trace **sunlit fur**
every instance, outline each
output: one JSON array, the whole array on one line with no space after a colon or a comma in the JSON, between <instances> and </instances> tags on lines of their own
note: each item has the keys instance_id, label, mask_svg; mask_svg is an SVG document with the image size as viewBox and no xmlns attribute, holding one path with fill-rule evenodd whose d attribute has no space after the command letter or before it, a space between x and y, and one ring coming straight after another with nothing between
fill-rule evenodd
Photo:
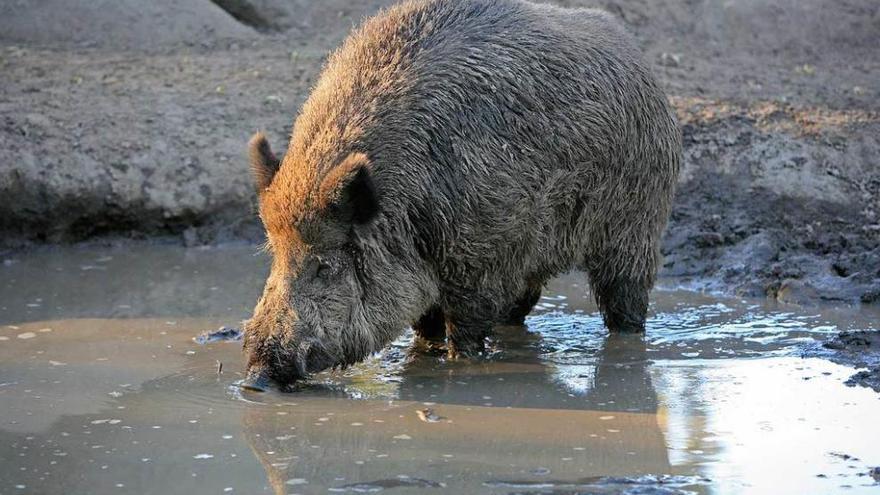
<instances>
[{"instance_id":1,"label":"sunlit fur","mask_svg":"<svg viewBox=\"0 0 880 495\"><path fill-rule=\"evenodd\" d=\"M428 0L403 3L365 21L332 56L295 124L289 148L277 172L260 194L260 210L275 260L264 294L245 330L250 369L267 371L276 381L286 382L327 367L354 363L383 347L432 308L437 318L425 318L441 328L422 329L426 334L447 334L452 352L479 350L491 325L532 307L543 284L552 276L576 268L585 270L608 327L620 331L641 331L659 259L658 241L668 216L680 160L680 133L667 101L631 37L609 14L595 10L572 10L511 0ZM366 222L351 221L351 204L376 205ZM376 200L339 205L352 190ZM331 278L317 276L318 259L333 269Z\"/></svg>"}]
</instances>

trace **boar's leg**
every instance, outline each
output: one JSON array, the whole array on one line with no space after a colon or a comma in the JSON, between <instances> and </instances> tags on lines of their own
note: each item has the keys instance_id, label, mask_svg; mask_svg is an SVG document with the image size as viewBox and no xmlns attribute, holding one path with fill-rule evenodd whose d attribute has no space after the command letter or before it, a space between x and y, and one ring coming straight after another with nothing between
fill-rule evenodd
<instances>
[{"instance_id":1,"label":"boar's leg","mask_svg":"<svg viewBox=\"0 0 880 495\"><path fill-rule=\"evenodd\" d=\"M520 326L524 325L525 319L537 303L541 295L541 288L532 288L530 287L524 295L520 297L511 309L503 322L503 324Z\"/></svg>"},{"instance_id":2,"label":"boar's leg","mask_svg":"<svg viewBox=\"0 0 880 495\"><path fill-rule=\"evenodd\" d=\"M450 358L455 358L461 356L475 356L483 353L485 349L485 338L490 334L492 325L490 321L474 319L455 318L446 320L447 351Z\"/></svg>"},{"instance_id":3,"label":"boar's leg","mask_svg":"<svg viewBox=\"0 0 880 495\"><path fill-rule=\"evenodd\" d=\"M422 339L430 343L438 343L444 341L446 336L446 325L445 316L442 310L439 306L433 306L423 315L419 319L412 327L416 335Z\"/></svg>"},{"instance_id":4,"label":"boar's leg","mask_svg":"<svg viewBox=\"0 0 880 495\"><path fill-rule=\"evenodd\" d=\"M654 272L653 267L647 269L643 276L620 273L627 271L623 269L624 265L614 263L612 259L605 258L599 261L598 267L589 270L590 284L605 323L609 330L613 332L644 332L646 315L648 307L649 291L653 284Z\"/></svg>"}]
</instances>

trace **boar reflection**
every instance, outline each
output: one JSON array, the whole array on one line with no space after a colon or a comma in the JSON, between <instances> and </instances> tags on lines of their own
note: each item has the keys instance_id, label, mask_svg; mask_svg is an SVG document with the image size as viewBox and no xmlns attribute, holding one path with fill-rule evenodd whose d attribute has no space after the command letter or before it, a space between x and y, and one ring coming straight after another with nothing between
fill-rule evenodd
<instances>
[{"instance_id":1,"label":"boar reflection","mask_svg":"<svg viewBox=\"0 0 880 495\"><path fill-rule=\"evenodd\" d=\"M285 402L249 408L243 417L245 434L277 494L315 491L316 487L368 491L393 486L443 486L463 494L488 489L482 485L490 479L533 479L545 472L557 480L572 480L592 476L622 476L647 473L662 474L670 472L665 441L657 421L657 400L648 371L645 344L640 336L610 335L593 361L592 370L573 377L539 357L540 336L507 327L498 331L506 347L495 360L457 362L444 370L436 359L411 359L403 366L395 400L351 400L349 394L359 395L357 391L337 389L309 389L277 399ZM437 422L429 422L417 411L430 408Z\"/></svg>"}]
</instances>

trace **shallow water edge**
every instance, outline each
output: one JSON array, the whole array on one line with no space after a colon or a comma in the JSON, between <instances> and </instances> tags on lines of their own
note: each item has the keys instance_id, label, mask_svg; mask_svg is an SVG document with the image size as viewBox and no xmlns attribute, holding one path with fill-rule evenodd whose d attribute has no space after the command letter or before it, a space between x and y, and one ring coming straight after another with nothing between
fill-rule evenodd
<instances>
[{"instance_id":1,"label":"shallow water edge","mask_svg":"<svg viewBox=\"0 0 880 495\"><path fill-rule=\"evenodd\" d=\"M583 276L573 273L553 281L525 327L499 327L486 359L453 361L414 352L408 332L381 353L345 372L321 373L295 394L242 392L235 384L242 376L240 343L194 343L192 337L205 330L235 325L247 317L265 278L266 260L248 247L185 249L169 246L139 248L47 250L19 256L0 268L0 493L487 493L785 493L874 492L878 488L870 470L880 464L871 425L880 412L880 397L870 389L843 385L854 370L822 358L804 357L805 350L842 331L876 330L877 315L868 308L790 306L755 300L717 297L664 288L655 291L647 336L608 335L585 292Z\"/></svg>"}]
</instances>

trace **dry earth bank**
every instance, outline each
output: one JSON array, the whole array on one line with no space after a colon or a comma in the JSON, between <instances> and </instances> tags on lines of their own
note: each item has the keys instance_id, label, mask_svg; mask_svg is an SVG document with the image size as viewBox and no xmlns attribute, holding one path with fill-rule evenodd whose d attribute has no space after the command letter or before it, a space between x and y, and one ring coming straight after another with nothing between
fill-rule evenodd
<instances>
[{"instance_id":1,"label":"dry earth bank","mask_svg":"<svg viewBox=\"0 0 880 495\"><path fill-rule=\"evenodd\" d=\"M267 129L276 147L283 147L292 121L317 76L326 55L360 19L389 1L217 0L156 1L0 0L0 245L12 248L34 242L66 242L105 237L180 236L188 245L261 237L243 147L253 130ZM602 0L599 4L624 19L641 40L680 116L685 140L685 165L665 246L665 274L694 287L805 304L821 299L878 304L880 295L880 9L876 0L822 1ZM565 5L589 5L584 1L563 1Z\"/></svg>"}]
</instances>

